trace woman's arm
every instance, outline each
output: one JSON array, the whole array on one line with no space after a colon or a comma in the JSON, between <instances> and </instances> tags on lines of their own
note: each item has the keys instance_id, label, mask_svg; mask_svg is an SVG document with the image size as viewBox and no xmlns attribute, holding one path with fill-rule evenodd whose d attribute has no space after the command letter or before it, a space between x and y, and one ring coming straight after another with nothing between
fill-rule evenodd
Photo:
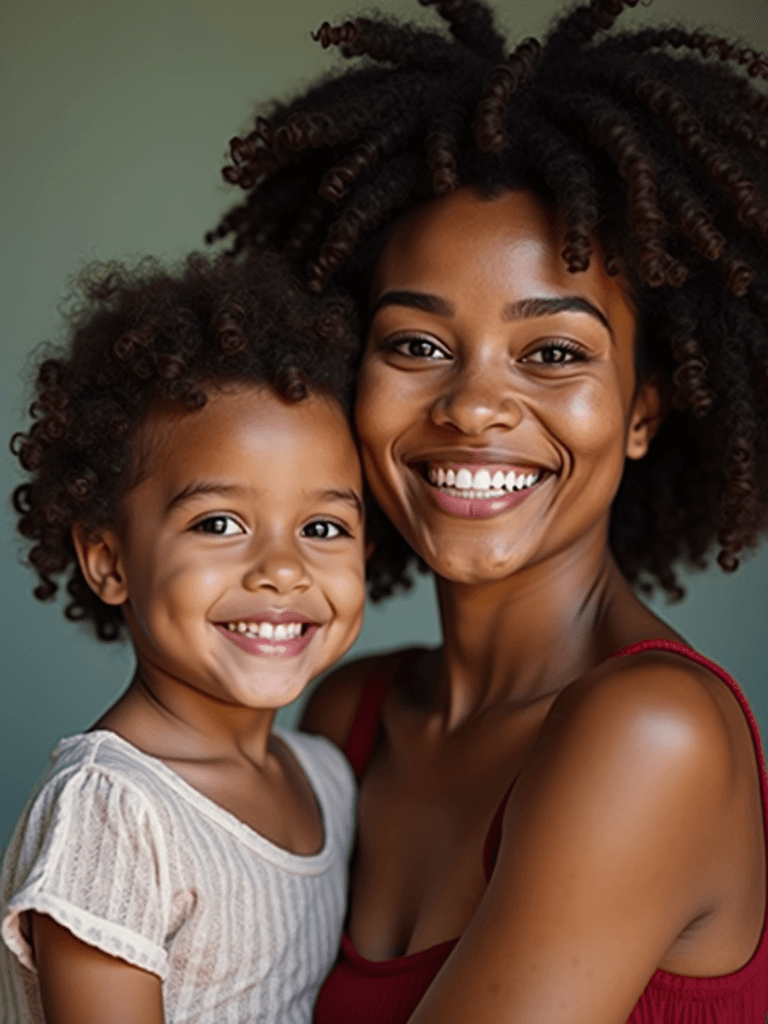
<instances>
[{"instance_id":1,"label":"woman's arm","mask_svg":"<svg viewBox=\"0 0 768 1024\"><path fill-rule=\"evenodd\" d=\"M31 916L33 946L41 993L47 1024L164 1024L161 981L158 976L105 953L81 941L49 916L33 912Z\"/></svg>"},{"instance_id":2,"label":"woman's arm","mask_svg":"<svg viewBox=\"0 0 768 1024\"><path fill-rule=\"evenodd\" d=\"M555 703L526 768L517 781L506 812L499 858L480 908L408 1024L511 1024L624 1024L653 973L685 926L709 907L707 896L717 894L717 868L722 869L725 831L735 779L733 745L710 684L698 671L646 661L642 664L618 664L568 688Z\"/></svg>"}]
</instances>

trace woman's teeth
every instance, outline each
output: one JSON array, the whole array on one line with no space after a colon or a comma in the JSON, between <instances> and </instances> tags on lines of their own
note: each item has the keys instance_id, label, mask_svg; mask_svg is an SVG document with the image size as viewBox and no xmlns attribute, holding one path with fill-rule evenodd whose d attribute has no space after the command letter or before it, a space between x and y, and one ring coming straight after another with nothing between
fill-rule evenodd
<instances>
[{"instance_id":1,"label":"woman's teeth","mask_svg":"<svg viewBox=\"0 0 768 1024\"><path fill-rule=\"evenodd\" d=\"M302 633L304 623L299 622L275 624L270 622L240 622L227 622L226 627L228 631L239 633L250 639L278 640L289 640L299 637Z\"/></svg>"},{"instance_id":2,"label":"woman's teeth","mask_svg":"<svg viewBox=\"0 0 768 1024\"><path fill-rule=\"evenodd\" d=\"M506 472L499 470L492 473L487 469L481 469L473 473L464 467L458 470L428 467L428 481L434 486L459 492L464 497L482 498L497 497L509 492L522 490L532 486L541 478L541 470L527 473L516 473L512 470Z\"/></svg>"}]
</instances>

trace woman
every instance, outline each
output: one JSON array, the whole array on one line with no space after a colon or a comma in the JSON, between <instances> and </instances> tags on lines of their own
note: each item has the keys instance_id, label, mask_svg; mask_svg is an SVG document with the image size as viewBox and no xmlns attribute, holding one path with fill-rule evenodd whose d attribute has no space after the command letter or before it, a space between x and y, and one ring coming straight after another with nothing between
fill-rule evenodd
<instances>
[{"instance_id":1,"label":"woman","mask_svg":"<svg viewBox=\"0 0 768 1024\"><path fill-rule=\"evenodd\" d=\"M768 1008L765 820L768 792L756 728L732 679L690 649L639 601L629 584L679 594L674 562L701 564L712 545L728 571L765 528L768 503L768 202L768 100L746 79L768 76L765 58L710 36L673 29L603 36L626 3L598 0L563 17L542 46L528 39L506 58L489 9L473 1L436 4L454 39L376 19L320 28L320 41L380 62L325 80L233 142L227 177L251 191L219 228L241 248L264 236L293 252L315 288L340 287L356 296L368 330L358 386L357 423L370 489L403 541L381 526L370 569L375 593L387 593L415 553L436 573L445 643L438 651L415 649L352 664L322 684L306 712L304 725L345 747L360 777L358 853L353 873L348 935L315 1009L318 1022L553 1022L736 1021L763 1024Z\"/></svg>"}]
</instances>

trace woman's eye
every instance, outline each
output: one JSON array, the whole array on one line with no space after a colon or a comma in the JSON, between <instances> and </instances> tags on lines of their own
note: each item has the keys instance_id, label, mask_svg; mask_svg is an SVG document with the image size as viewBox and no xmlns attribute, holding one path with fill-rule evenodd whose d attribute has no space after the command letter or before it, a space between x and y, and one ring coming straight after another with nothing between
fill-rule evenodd
<instances>
[{"instance_id":1,"label":"woman's eye","mask_svg":"<svg viewBox=\"0 0 768 1024\"><path fill-rule=\"evenodd\" d=\"M554 341L543 345L524 357L523 361L552 366L565 365L585 360L586 356L582 349L574 344L562 341Z\"/></svg>"},{"instance_id":2,"label":"woman's eye","mask_svg":"<svg viewBox=\"0 0 768 1024\"><path fill-rule=\"evenodd\" d=\"M349 536L348 531L335 522L324 520L317 520L309 523L302 528L301 535L308 538L315 539L333 539L340 536Z\"/></svg>"},{"instance_id":3,"label":"woman's eye","mask_svg":"<svg viewBox=\"0 0 768 1024\"><path fill-rule=\"evenodd\" d=\"M238 521L231 516L222 514L209 516L195 524L192 529L196 531L212 534L219 536L231 536L240 533L244 533L243 528Z\"/></svg>"},{"instance_id":4,"label":"woman's eye","mask_svg":"<svg viewBox=\"0 0 768 1024\"><path fill-rule=\"evenodd\" d=\"M422 337L392 338L387 347L401 354L414 358L432 360L445 360L449 358L445 351L432 341Z\"/></svg>"}]
</instances>

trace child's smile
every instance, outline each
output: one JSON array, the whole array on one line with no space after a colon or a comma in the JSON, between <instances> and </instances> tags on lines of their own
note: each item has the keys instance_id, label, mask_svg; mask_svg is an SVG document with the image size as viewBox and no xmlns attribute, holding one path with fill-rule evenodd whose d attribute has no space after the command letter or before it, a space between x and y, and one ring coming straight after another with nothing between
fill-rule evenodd
<instances>
[{"instance_id":1,"label":"child's smile","mask_svg":"<svg viewBox=\"0 0 768 1024\"><path fill-rule=\"evenodd\" d=\"M289 612L276 616L230 622L218 627L225 631L225 636L244 650L265 656L292 656L301 652L315 633L317 626L309 620L294 616Z\"/></svg>"},{"instance_id":2,"label":"child's smile","mask_svg":"<svg viewBox=\"0 0 768 1024\"><path fill-rule=\"evenodd\" d=\"M362 492L357 454L344 415L333 402L315 396L290 404L268 389L249 386L212 392L204 409L189 413L167 403L152 410L140 432L139 480L122 501L115 568L125 590L124 611L137 653L140 673L150 688L250 708L277 708L291 701L312 678L335 661L350 646L361 624L364 595Z\"/></svg>"}]
</instances>

